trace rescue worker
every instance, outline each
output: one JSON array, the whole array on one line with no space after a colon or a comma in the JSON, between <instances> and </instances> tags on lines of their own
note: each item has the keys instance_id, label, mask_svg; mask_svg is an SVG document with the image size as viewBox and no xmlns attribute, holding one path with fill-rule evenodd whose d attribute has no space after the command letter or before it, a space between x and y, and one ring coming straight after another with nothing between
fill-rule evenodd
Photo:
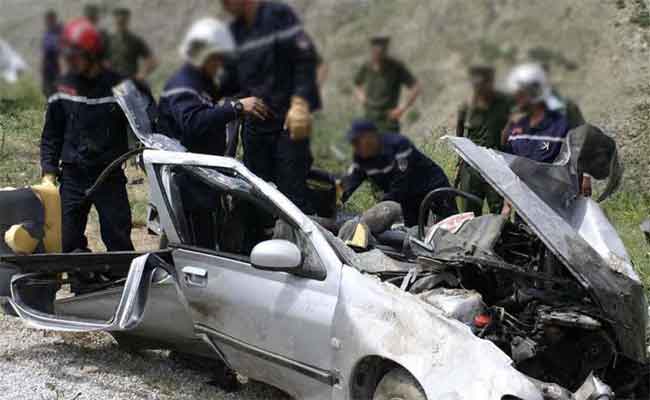
<instances>
[{"instance_id":1,"label":"rescue worker","mask_svg":"<svg viewBox=\"0 0 650 400\"><path fill-rule=\"evenodd\" d=\"M557 111L565 115L567 118L570 131L586 123L582 110L576 102L569 98L561 95L555 87L551 84L551 91L553 98L553 100L550 106L552 110ZM585 174L581 179L581 184L583 195L587 196L591 196L592 192L592 181L590 176ZM549 63L542 63L541 65L547 75L547 79L551 82L550 77L551 68Z\"/></svg>"},{"instance_id":2,"label":"rescue worker","mask_svg":"<svg viewBox=\"0 0 650 400\"><path fill-rule=\"evenodd\" d=\"M49 10L44 14L45 30L42 40L42 62L41 67L42 87L42 91L45 97L48 97L54 93L56 89L56 82L59 78L60 74L59 55L60 57L59 46L59 40L62 28L58 20L57 13L53 10Z\"/></svg>"},{"instance_id":3,"label":"rescue worker","mask_svg":"<svg viewBox=\"0 0 650 400\"><path fill-rule=\"evenodd\" d=\"M414 103L421 92L421 85L402 62L388 55L390 38L382 36L378 36L371 39L371 56L369 61L363 65L357 73L354 81L355 87L355 97L364 109L366 119L373 121L377 126L381 133L388 132L399 132L401 119L406 112ZM404 85L408 89L405 102L400 104L401 90Z\"/></svg>"},{"instance_id":4,"label":"rescue worker","mask_svg":"<svg viewBox=\"0 0 650 400\"><path fill-rule=\"evenodd\" d=\"M401 205L405 226L410 227L418 224L419 209L422 201L429 192L436 189L450 186L448 179L441 168L433 161L420 152L407 138L399 134L387 133L382 135L373 121L363 119L354 121L346 137L354 148L354 161L347 175L341 180L342 202L347 201L357 188L368 179L384 192L382 201L395 201ZM457 213L457 208L453 197L449 197L434 205L433 212L441 219Z\"/></svg>"},{"instance_id":5,"label":"rescue worker","mask_svg":"<svg viewBox=\"0 0 650 400\"><path fill-rule=\"evenodd\" d=\"M58 84L56 93L49 98L41 142L41 164L44 182L54 182L58 177L61 184L60 188L62 215L62 251L67 252L87 249L87 238L84 234L91 205L95 206L99 215L102 239L108 251L124 251L133 250L131 239L131 213L126 188L126 178L122 170L114 171L100 186L95 194L86 202L85 193L94 183L106 166L127 151L127 120L113 97L112 88L121 82L122 78L101 64L102 44L100 33L86 18L77 18L67 23L62 33L62 50L67 71Z\"/></svg>"},{"instance_id":6,"label":"rescue worker","mask_svg":"<svg viewBox=\"0 0 650 400\"><path fill-rule=\"evenodd\" d=\"M566 116L562 113L551 109L556 100L553 96L545 72L539 64L530 63L517 66L510 73L507 79L508 89L513 93L516 104L516 109L503 132L502 139L503 150L507 153L531 159L538 162L553 163L559 153L569 131L569 122ZM509 214L511 209L510 204L505 203L502 214Z\"/></svg>"},{"instance_id":7,"label":"rescue worker","mask_svg":"<svg viewBox=\"0 0 650 400\"><path fill-rule=\"evenodd\" d=\"M225 153L226 139L226 125L230 122L246 116L263 121L272 115L262 100L254 97L220 100L215 81L223 66L224 58L235 51L234 41L227 26L220 21L212 18L206 18L197 21L191 26L180 47L180 54L185 63L168 81L160 98L158 125L159 130L169 136L178 139L190 152L221 156ZM206 188L205 184L187 174L180 174L178 178L187 222L193 236L193 244L207 248L213 248L215 234L213 213L217 199L214 191Z\"/></svg>"},{"instance_id":8,"label":"rescue worker","mask_svg":"<svg viewBox=\"0 0 650 400\"><path fill-rule=\"evenodd\" d=\"M212 18L205 18L194 23L186 35L179 49L180 54L185 63L167 82L159 102L159 113L158 126L161 132L179 140L190 152L201 153L220 156L224 154L226 124L239 118L246 116L262 121L271 116L269 109L260 98L253 97L220 101L215 80L222 69L225 57L234 52L235 48L233 39L226 25L220 21Z\"/></svg>"},{"instance_id":9,"label":"rescue worker","mask_svg":"<svg viewBox=\"0 0 650 400\"><path fill-rule=\"evenodd\" d=\"M512 103L507 95L496 90L494 85L495 69L489 66L478 65L469 68L469 76L472 87L472 96L470 100L462 105L459 112L457 124L457 135L467 137L478 145L489 148L499 150L501 146L501 133L509 119ZM460 190L470 193L487 202L491 213L499 213L502 208L502 198L489 184L484 181L480 174L464 163L459 161L456 181L456 185ZM477 216L482 214L483 206L467 201L463 198L461 202L461 208L463 212L473 212Z\"/></svg>"},{"instance_id":10,"label":"rescue worker","mask_svg":"<svg viewBox=\"0 0 650 400\"><path fill-rule=\"evenodd\" d=\"M272 182L305 213L312 214L313 210L308 198L307 177L313 161L310 149L310 136L312 128L312 113L319 109L321 104L316 79L316 51L311 39L304 30L300 20L288 5L273 1L245 0L222 0L223 8L235 18L230 27L238 49L238 58L222 79L220 87L225 95L238 94L242 97L257 96L269 106L274 117L263 120L246 117L243 123L242 141L244 150L244 163L252 172L264 179Z\"/></svg>"},{"instance_id":11,"label":"rescue worker","mask_svg":"<svg viewBox=\"0 0 650 400\"><path fill-rule=\"evenodd\" d=\"M102 52L100 55L100 57L105 66L109 66L110 54L110 36L108 32L100 27L101 14L99 6L95 4L90 3L83 6L83 15L93 26L99 33L102 41Z\"/></svg>"},{"instance_id":12,"label":"rescue worker","mask_svg":"<svg viewBox=\"0 0 650 400\"><path fill-rule=\"evenodd\" d=\"M129 9L125 8L116 8L113 13L115 26L115 32L109 38L110 48L108 52L110 56L110 64L112 69L123 76L140 81L144 81L153 72L157 66L157 62L145 40L131 31L130 26L131 13Z\"/></svg>"}]
</instances>

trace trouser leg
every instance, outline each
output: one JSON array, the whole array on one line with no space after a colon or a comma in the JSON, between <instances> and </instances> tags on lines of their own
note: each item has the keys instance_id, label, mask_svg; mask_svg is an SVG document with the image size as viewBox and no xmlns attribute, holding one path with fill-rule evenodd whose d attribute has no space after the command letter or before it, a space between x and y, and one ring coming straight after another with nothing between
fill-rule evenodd
<instances>
[{"instance_id":1,"label":"trouser leg","mask_svg":"<svg viewBox=\"0 0 650 400\"><path fill-rule=\"evenodd\" d=\"M307 177L313 161L310 149L310 144L309 140L294 141L285 133L277 136L277 144L274 156L274 172L275 182L281 192L285 195L306 214L313 214L313 207L310 205L307 184Z\"/></svg>"},{"instance_id":2,"label":"trouser leg","mask_svg":"<svg viewBox=\"0 0 650 400\"><path fill-rule=\"evenodd\" d=\"M60 192L62 212L62 252L71 252L77 250L87 250L88 246L87 239L85 235L85 231L90 207L90 203L84 203L83 201L87 184L86 180L80 172L64 168L61 180Z\"/></svg>"},{"instance_id":3,"label":"trouser leg","mask_svg":"<svg viewBox=\"0 0 650 400\"><path fill-rule=\"evenodd\" d=\"M93 196L92 200L98 212L102 239L108 251L132 251L134 248L131 240L132 220L130 205L126 188L126 178L121 170L118 175L110 178L102 184L98 190Z\"/></svg>"},{"instance_id":4,"label":"trouser leg","mask_svg":"<svg viewBox=\"0 0 650 400\"><path fill-rule=\"evenodd\" d=\"M486 195L484 189L485 184L479 175L475 172L467 165L463 165L461 173L459 189L463 191L474 195L481 199L481 205L477 204L464 198L460 199L461 210L464 212L473 212L477 216L482 215L483 204L485 196Z\"/></svg>"},{"instance_id":5,"label":"trouser leg","mask_svg":"<svg viewBox=\"0 0 650 400\"><path fill-rule=\"evenodd\" d=\"M275 146L274 135L268 134L255 134L245 129L242 140L244 151L244 163L247 168L256 175L266 181L273 181L273 154Z\"/></svg>"}]
</instances>

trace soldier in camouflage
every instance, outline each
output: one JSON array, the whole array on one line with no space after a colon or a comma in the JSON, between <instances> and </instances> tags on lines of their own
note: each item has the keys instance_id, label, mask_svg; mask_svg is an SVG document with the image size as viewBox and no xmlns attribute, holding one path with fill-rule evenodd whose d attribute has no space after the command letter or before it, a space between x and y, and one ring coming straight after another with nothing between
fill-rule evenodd
<instances>
[{"instance_id":1,"label":"soldier in camouflage","mask_svg":"<svg viewBox=\"0 0 650 400\"><path fill-rule=\"evenodd\" d=\"M495 71L492 67L479 65L469 68L469 74L473 90L472 98L461 106L458 116L457 125L457 135L467 137L478 145L498 150L500 148L501 134L509 119L512 103L509 97L495 89L494 84ZM499 213L502 207L502 199L481 177L478 173L462 162L459 162L455 185L461 190L472 194L487 202L490 212ZM477 216L482 214L483 205L474 204L461 199L461 208L462 212L474 212Z\"/></svg>"},{"instance_id":2,"label":"soldier in camouflage","mask_svg":"<svg viewBox=\"0 0 650 400\"><path fill-rule=\"evenodd\" d=\"M131 14L129 9L125 8L116 8L113 13L115 25L115 32L109 37L109 58L112 69L125 77L140 81L144 81L147 77L157 67L157 62L146 42L140 37L130 30L130 22Z\"/></svg>"}]
</instances>

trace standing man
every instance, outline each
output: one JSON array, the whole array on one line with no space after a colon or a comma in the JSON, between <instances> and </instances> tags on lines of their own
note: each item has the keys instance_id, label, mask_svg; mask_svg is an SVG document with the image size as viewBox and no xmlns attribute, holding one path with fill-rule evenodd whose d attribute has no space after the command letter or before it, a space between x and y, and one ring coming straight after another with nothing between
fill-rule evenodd
<instances>
[{"instance_id":1,"label":"standing man","mask_svg":"<svg viewBox=\"0 0 650 400\"><path fill-rule=\"evenodd\" d=\"M225 149L226 124L234 120L247 116L262 121L270 117L270 112L262 100L254 97L219 101L215 79L222 69L226 58L235 51L234 41L228 29L221 21L211 18L205 18L195 22L186 35L180 48L180 54L185 64L167 81L159 102L159 116L158 125L160 130L169 136L177 139L191 152L222 156Z\"/></svg>"},{"instance_id":2,"label":"standing man","mask_svg":"<svg viewBox=\"0 0 650 400\"><path fill-rule=\"evenodd\" d=\"M221 89L226 94L238 93L242 97L254 96L262 99L274 116L265 120L250 117L246 117L243 124L244 163L252 172L266 180L271 181L300 208L307 214L313 213L313 208L309 203L306 179L312 163L309 138L312 126L312 113L320 108L316 77L316 52L312 40L304 30L301 22L290 7L280 2L253 0L222 0L223 8L235 17L230 27L238 50L238 58L235 65L222 81Z\"/></svg>"},{"instance_id":3,"label":"standing man","mask_svg":"<svg viewBox=\"0 0 650 400\"><path fill-rule=\"evenodd\" d=\"M503 133L502 142L505 152L524 157L540 162L549 163L554 162L564 142L569 129L569 121L563 113L551 109L554 101L546 75L542 67L537 64L523 64L514 68L509 75L507 84L514 96L516 104L516 109Z\"/></svg>"},{"instance_id":4,"label":"standing man","mask_svg":"<svg viewBox=\"0 0 650 400\"><path fill-rule=\"evenodd\" d=\"M421 85L403 63L389 56L388 51L390 41L388 37L379 36L371 39L371 59L361 67L355 78L355 96L364 109L365 117L375 123L381 132L400 132L400 120L405 113L413 104L421 92ZM400 98L402 86L407 86L406 101L400 105Z\"/></svg>"},{"instance_id":5,"label":"standing man","mask_svg":"<svg viewBox=\"0 0 650 400\"><path fill-rule=\"evenodd\" d=\"M83 6L83 15L93 26L99 33L102 41L102 52L100 55L100 57L105 66L108 66L108 61L110 58L110 36L106 30L100 27L101 14L99 6L95 4L89 3Z\"/></svg>"},{"instance_id":6,"label":"standing man","mask_svg":"<svg viewBox=\"0 0 650 400\"><path fill-rule=\"evenodd\" d=\"M469 76L472 87L472 96L470 100L462 105L459 112L457 127L457 135L467 137L479 146L500 150L501 134L508 121L512 105L511 100L504 94L496 90L494 84L495 72L494 67L479 65L469 68ZM502 200L498 193L487 184L477 172L460 160L457 173L457 185L460 190L470 193L487 202L491 213L499 213L502 207ZM473 212L477 217L482 214L483 205L478 205L461 198L461 207L464 212Z\"/></svg>"},{"instance_id":7,"label":"standing man","mask_svg":"<svg viewBox=\"0 0 650 400\"><path fill-rule=\"evenodd\" d=\"M42 64L41 68L42 86L42 92L46 98L53 94L56 89L56 82L59 78L60 73L59 56L59 40L62 28L58 20L57 13L53 10L49 10L44 14L45 30L42 41Z\"/></svg>"},{"instance_id":8,"label":"standing man","mask_svg":"<svg viewBox=\"0 0 650 400\"><path fill-rule=\"evenodd\" d=\"M431 191L436 189L451 186L443 170L433 161L420 152L407 138L399 134L386 133L382 135L375 124L368 120L357 120L353 124L346 137L354 148L354 161L347 175L341 182L342 196L341 201L345 202L367 178L384 192L382 201L395 201L401 205L405 225L409 227L417 225L420 206L426 195ZM449 197L434 205L433 210L439 220L457 213L457 208L453 197Z\"/></svg>"},{"instance_id":9,"label":"standing man","mask_svg":"<svg viewBox=\"0 0 650 400\"><path fill-rule=\"evenodd\" d=\"M215 81L223 66L225 58L233 53L235 49L234 41L226 25L220 21L212 18L206 18L197 21L191 26L180 47L180 54L185 63L168 81L160 98L158 126L161 132L179 140L190 152L223 156L226 144L226 125L230 122L246 116L262 121L270 117L268 109L260 99L252 97L242 99L220 100ZM213 190L205 190L205 184L186 174L180 174L178 179L181 186L181 195L189 231L194 235L193 244L211 249L215 242L214 209L217 202L217 196Z\"/></svg>"},{"instance_id":10,"label":"standing man","mask_svg":"<svg viewBox=\"0 0 650 400\"><path fill-rule=\"evenodd\" d=\"M130 28L131 13L129 9L125 8L116 8L113 13L115 27L115 31L109 38L110 47L109 51L111 68L116 72L125 77L131 78L140 81L145 81L148 76L156 69L157 62L146 42L140 37L132 32Z\"/></svg>"},{"instance_id":11,"label":"standing man","mask_svg":"<svg viewBox=\"0 0 650 400\"><path fill-rule=\"evenodd\" d=\"M67 23L62 33L62 50L67 71L58 84L56 93L49 98L41 142L41 164L44 182L53 182L59 177L62 208L62 251L67 252L87 249L88 245L85 230L91 205L95 206L99 215L102 239L108 251L124 251L133 250L130 234L132 225L130 207L126 189L126 177L121 169L113 172L101 185L89 201L84 201L86 190L90 188L107 165L127 151L127 119L113 97L112 88L122 80L118 75L104 67L101 62L102 46L100 34L86 18L78 18Z\"/></svg>"}]
</instances>

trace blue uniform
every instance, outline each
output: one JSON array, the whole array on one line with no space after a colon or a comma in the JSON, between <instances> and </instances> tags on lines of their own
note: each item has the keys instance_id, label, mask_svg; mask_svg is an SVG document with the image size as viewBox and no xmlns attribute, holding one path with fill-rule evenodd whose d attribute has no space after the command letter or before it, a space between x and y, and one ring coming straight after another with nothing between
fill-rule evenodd
<instances>
[{"instance_id":1,"label":"blue uniform","mask_svg":"<svg viewBox=\"0 0 650 400\"><path fill-rule=\"evenodd\" d=\"M255 19L251 27L242 19L236 19L230 27L238 49L238 57L236 63L228 68L220 87L225 94L232 95L260 97L270 108L276 117L263 121L249 117L245 119L243 130L244 162L251 171L266 180L271 181L300 208L309 214L313 211L308 201L306 180L312 161L308 140L292 141L283 127L292 96L298 96L308 100L312 112L320 107L316 78L317 54L311 39L304 30L301 22L290 7L278 2L262 1L259 5Z\"/></svg>"},{"instance_id":2,"label":"blue uniform","mask_svg":"<svg viewBox=\"0 0 650 400\"><path fill-rule=\"evenodd\" d=\"M504 147L504 151L511 154L531 159L540 162L552 163L559 153L569 130L569 122L566 116L558 112L546 111L544 118L537 126L531 126L529 117L525 117L516 122L509 125L507 135L507 141Z\"/></svg>"},{"instance_id":3,"label":"blue uniform","mask_svg":"<svg viewBox=\"0 0 650 400\"><path fill-rule=\"evenodd\" d=\"M159 110L158 129L163 133L178 140L191 152L215 155L223 155L225 150L226 124L238 118L237 112L231 100L218 103L219 96L213 80L203 74L196 68L186 63L168 81L165 86L159 102Z\"/></svg>"},{"instance_id":4,"label":"blue uniform","mask_svg":"<svg viewBox=\"0 0 650 400\"><path fill-rule=\"evenodd\" d=\"M383 201L397 201L402 207L405 224L411 226L417 224L420 204L424 198L430 191L440 188L450 186L448 179L442 169L433 161L422 153L404 136L397 134L385 134L381 136L382 149L380 154L370 159L362 159L356 156L352 165L347 175L342 181L344 191L342 200L346 201L367 178L384 192ZM449 197L438 204L434 205L434 211L439 218L443 218L455 214L457 209L453 198Z\"/></svg>"},{"instance_id":5,"label":"blue uniform","mask_svg":"<svg viewBox=\"0 0 650 400\"><path fill-rule=\"evenodd\" d=\"M99 215L102 239L109 251L126 251L134 249L130 239L131 225L131 212L125 185L126 179L122 170L115 171L98 189L88 203L84 202L85 194L108 164L128 151L128 121L113 97L112 88L121 82L121 77L108 70L102 70L99 75L91 79L71 74L64 75L57 87L57 92L49 98L41 142L41 165L43 172L60 175L60 192L62 204L62 244L64 252L87 248L87 240L84 234L90 206L94 205Z\"/></svg>"},{"instance_id":6,"label":"blue uniform","mask_svg":"<svg viewBox=\"0 0 650 400\"><path fill-rule=\"evenodd\" d=\"M60 73L59 62L59 44L62 27L58 24L51 29L46 30L43 36L42 43L42 63L41 68L42 86L44 95L49 97L51 95L56 91L56 82L59 78Z\"/></svg>"}]
</instances>

